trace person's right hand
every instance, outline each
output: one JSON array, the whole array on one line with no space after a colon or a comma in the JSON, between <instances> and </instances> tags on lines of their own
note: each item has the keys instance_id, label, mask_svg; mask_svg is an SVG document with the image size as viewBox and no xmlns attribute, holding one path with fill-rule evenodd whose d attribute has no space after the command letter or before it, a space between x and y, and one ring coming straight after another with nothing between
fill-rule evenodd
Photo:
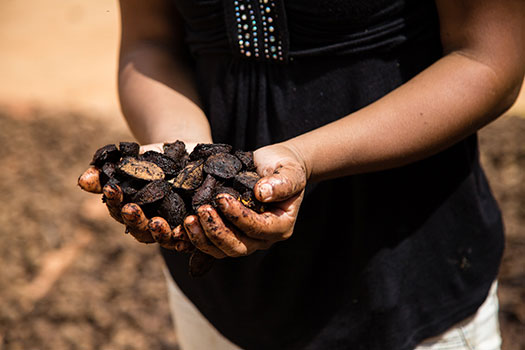
<instances>
[{"instance_id":1,"label":"person's right hand","mask_svg":"<svg viewBox=\"0 0 525 350\"><path fill-rule=\"evenodd\" d=\"M297 151L283 144L274 144L259 149L254 152L254 161L257 167L257 171L262 178L257 182L253 190L255 195L258 200L268 205L263 213L259 213L244 206L241 202L225 192L216 196L217 208L207 204L198 208L196 214L188 216L183 222L190 239L197 249L216 258L245 256L259 250L269 249L274 243L288 239L292 235L297 216L301 205L307 180L305 163Z\"/></svg>"},{"instance_id":2,"label":"person's right hand","mask_svg":"<svg viewBox=\"0 0 525 350\"><path fill-rule=\"evenodd\" d=\"M179 251L189 251L195 248L190 241L182 225L180 225L172 229L166 220L161 217L155 217L148 219L139 205L132 203L122 204L123 198L123 193L120 187L115 184L107 184L102 188L100 181L100 170L94 167L90 167L79 177L79 184L82 183L81 188L86 191L93 193L102 193L104 201L112 218L126 226L126 232L131 234L134 238L143 243L159 243L162 247ZM151 150L163 153L162 143L141 146L141 153Z\"/></svg>"}]
</instances>

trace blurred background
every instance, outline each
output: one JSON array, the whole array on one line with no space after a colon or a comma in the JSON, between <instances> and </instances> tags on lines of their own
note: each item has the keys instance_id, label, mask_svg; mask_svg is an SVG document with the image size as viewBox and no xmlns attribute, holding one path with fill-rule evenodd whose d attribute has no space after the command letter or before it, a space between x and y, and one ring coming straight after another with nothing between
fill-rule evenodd
<instances>
[{"instance_id":1,"label":"blurred background","mask_svg":"<svg viewBox=\"0 0 525 350\"><path fill-rule=\"evenodd\" d=\"M0 0L0 350L127 349L177 349L177 341L172 329L162 271L162 262L155 246L141 245L123 233L123 228L109 218L99 196L81 192L76 185L77 177L86 167L96 149L103 145L132 139L118 108L116 90L116 70L118 43L118 8L115 1L101 0ZM507 227L506 251L499 278L500 315L505 350L525 350L525 160L525 97L523 91L520 99L508 113L480 132L482 159L494 191L501 204Z\"/></svg>"}]
</instances>

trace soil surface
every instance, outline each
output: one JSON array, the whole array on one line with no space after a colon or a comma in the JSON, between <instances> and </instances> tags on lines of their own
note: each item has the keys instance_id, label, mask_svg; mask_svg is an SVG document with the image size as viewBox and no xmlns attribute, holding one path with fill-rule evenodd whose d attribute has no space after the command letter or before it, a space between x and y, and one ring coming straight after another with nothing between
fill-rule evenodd
<instances>
[{"instance_id":1,"label":"soil surface","mask_svg":"<svg viewBox=\"0 0 525 350\"><path fill-rule=\"evenodd\" d=\"M104 120L77 115L48 115L37 111L33 117L13 119L0 112L0 132L2 181L0 181L0 242L0 350L28 350L103 349L112 350L177 349L177 343L172 328L162 270L162 263L157 246L140 244L124 232L123 227L110 219L100 196L83 192L76 186L77 178L87 166L94 152L100 145L132 139L130 135L107 126Z\"/></svg>"},{"instance_id":2,"label":"soil surface","mask_svg":"<svg viewBox=\"0 0 525 350\"><path fill-rule=\"evenodd\" d=\"M104 120L89 116L69 114L53 115L38 111L15 118L0 110L0 159L2 178L0 182L0 240L0 350L19 350L106 349L110 350L177 349L177 341L172 329L162 271L162 263L156 246L139 244L131 236L123 234L123 228L109 218L99 196L82 192L76 185L77 176L85 169L95 149L104 144L133 139L120 128L111 128ZM507 227L507 245L500 276L501 323L505 350L525 350L525 221L525 151L525 119L505 116L480 132L482 158L495 194L500 201Z\"/></svg>"},{"instance_id":3,"label":"soil surface","mask_svg":"<svg viewBox=\"0 0 525 350\"><path fill-rule=\"evenodd\" d=\"M481 159L495 195L499 202L503 213L506 230L506 247L499 278L500 320L504 343L503 350L525 350L525 206L525 119L520 117L503 117L481 130L480 135Z\"/></svg>"}]
</instances>

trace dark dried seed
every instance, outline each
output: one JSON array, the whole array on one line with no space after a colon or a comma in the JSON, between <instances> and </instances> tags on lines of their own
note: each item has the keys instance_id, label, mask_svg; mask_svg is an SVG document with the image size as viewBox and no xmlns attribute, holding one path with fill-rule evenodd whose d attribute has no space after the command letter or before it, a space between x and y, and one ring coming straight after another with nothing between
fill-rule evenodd
<instances>
[{"instance_id":1,"label":"dark dried seed","mask_svg":"<svg viewBox=\"0 0 525 350\"><path fill-rule=\"evenodd\" d=\"M116 166L116 164L114 163L105 163L102 167L102 172L109 178L111 178L115 176Z\"/></svg>"},{"instance_id":2,"label":"dark dried seed","mask_svg":"<svg viewBox=\"0 0 525 350\"><path fill-rule=\"evenodd\" d=\"M121 156L120 152L114 144L110 144L98 149L95 153L92 161L90 164L100 168L107 162L114 162L114 163L118 162Z\"/></svg>"},{"instance_id":3,"label":"dark dried seed","mask_svg":"<svg viewBox=\"0 0 525 350\"><path fill-rule=\"evenodd\" d=\"M116 163L105 162L107 163L104 163L100 172L99 175L100 182L102 187L112 179L115 178L116 167Z\"/></svg>"},{"instance_id":4,"label":"dark dried seed","mask_svg":"<svg viewBox=\"0 0 525 350\"><path fill-rule=\"evenodd\" d=\"M99 174L99 180L101 188L102 188L111 180L115 178L109 178L104 172L100 171Z\"/></svg>"},{"instance_id":5,"label":"dark dried seed","mask_svg":"<svg viewBox=\"0 0 525 350\"><path fill-rule=\"evenodd\" d=\"M132 201L133 202L139 205L147 204L155 202L163 198L170 190L171 186L168 182L161 180L157 180L149 183L140 190L133 196Z\"/></svg>"},{"instance_id":6,"label":"dark dried seed","mask_svg":"<svg viewBox=\"0 0 525 350\"><path fill-rule=\"evenodd\" d=\"M163 150L165 155L176 161L181 161L187 154L186 150L185 145L182 141L175 141L177 142L169 143L165 143L163 146Z\"/></svg>"},{"instance_id":7,"label":"dark dried seed","mask_svg":"<svg viewBox=\"0 0 525 350\"><path fill-rule=\"evenodd\" d=\"M170 225L172 229L182 224L184 219L187 214L186 207L184 201L180 195L173 191L171 191L162 201L159 206L158 210L158 214L166 220Z\"/></svg>"},{"instance_id":8,"label":"dark dried seed","mask_svg":"<svg viewBox=\"0 0 525 350\"><path fill-rule=\"evenodd\" d=\"M144 187L146 183L144 181L127 178L120 182L119 186L120 186L124 195L130 196L134 196L140 189Z\"/></svg>"},{"instance_id":9,"label":"dark dried seed","mask_svg":"<svg viewBox=\"0 0 525 350\"><path fill-rule=\"evenodd\" d=\"M233 185L234 188L240 192L243 192L247 190L253 190L254 187L257 182L260 178L260 177L257 173L249 171L245 171L247 172L241 172L237 174L234 178Z\"/></svg>"},{"instance_id":10,"label":"dark dried seed","mask_svg":"<svg viewBox=\"0 0 525 350\"><path fill-rule=\"evenodd\" d=\"M121 181L117 178L116 177L112 177L108 180L107 184L112 186L117 185L122 189L122 185Z\"/></svg>"},{"instance_id":11,"label":"dark dried seed","mask_svg":"<svg viewBox=\"0 0 525 350\"><path fill-rule=\"evenodd\" d=\"M122 157L138 157L140 149L140 147L138 143L134 142L120 142L119 144L119 148Z\"/></svg>"},{"instance_id":12,"label":"dark dried seed","mask_svg":"<svg viewBox=\"0 0 525 350\"><path fill-rule=\"evenodd\" d=\"M127 157L122 160L117 166L117 171L121 174L133 178L147 181L151 181L164 179L165 175L161 168L155 164L147 161L142 161L132 157Z\"/></svg>"},{"instance_id":13,"label":"dark dried seed","mask_svg":"<svg viewBox=\"0 0 525 350\"><path fill-rule=\"evenodd\" d=\"M147 161L155 164L159 166L163 171L166 176L175 176L182 168L180 161L176 161L164 154L154 151L148 151L138 157L139 160Z\"/></svg>"},{"instance_id":14,"label":"dark dried seed","mask_svg":"<svg viewBox=\"0 0 525 350\"><path fill-rule=\"evenodd\" d=\"M232 149L232 146L227 144L222 144L218 143L212 144L204 144L200 143L202 144L197 144L193 150L190 154L190 159L193 160L201 159L205 159L212 155L219 153L230 153Z\"/></svg>"},{"instance_id":15,"label":"dark dried seed","mask_svg":"<svg viewBox=\"0 0 525 350\"><path fill-rule=\"evenodd\" d=\"M194 190L202 184L204 176L203 175L203 160L197 160L199 161L190 162L177 176L173 181L173 186L176 188L182 189L187 191Z\"/></svg>"},{"instance_id":16,"label":"dark dried seed","mask_svg":"<svg viewBox=\"0 0 525 350\"><path fill-rule=\"evenodd\" d=\"M234 177L242 168L242 164L238 158L230 154L224 153L218 153L209 157L204 164L204 171L209 174L225 179L230 179Z\"/></svg>"},{"instance_id":17,"label":"dark dried seed","mask_svg":"<svg viewBox=\"0 0 525 350\"><path fill-rule=\"evenodd\" d=\"M212 204L213 200L215 189L218 183L216 179L212 175L207 175L207 176L203 183L195 192L192 198L192 207L194 211L197 211L198 207L205 204Z\"/></svg>"},{"instance_id":18,"label":"dark dried seed","mask_svg":"<svg viewBox=\"0 0 525 350\"><path fill-rule=\"evenodd\" d=\"M241 162L243 165L243 169L247 170L248 171L253 171L256 169L253 158L253 152L249 151L245 151L237 150L234 154Z\"/></svg>"}]
</instances>

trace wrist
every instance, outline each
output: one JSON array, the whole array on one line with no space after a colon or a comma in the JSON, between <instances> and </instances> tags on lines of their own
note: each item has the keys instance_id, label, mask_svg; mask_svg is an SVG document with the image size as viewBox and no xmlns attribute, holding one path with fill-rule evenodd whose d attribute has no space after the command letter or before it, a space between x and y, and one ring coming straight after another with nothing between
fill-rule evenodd
<instances>
[{"instance_id":1,"label":"wrist","mask_svg":"<svg viewBox=\"0 0 525 350\"><path fill-rule=\"evenodd\" d=\"M294 157L302 169L305 175L306 181L309 181L312 175L312 168L310 160L307 156L304 147L301 147L300 143L296 139L292 139L281 143L281 145L287 148Z\"/></svg>"}]
</instances>

